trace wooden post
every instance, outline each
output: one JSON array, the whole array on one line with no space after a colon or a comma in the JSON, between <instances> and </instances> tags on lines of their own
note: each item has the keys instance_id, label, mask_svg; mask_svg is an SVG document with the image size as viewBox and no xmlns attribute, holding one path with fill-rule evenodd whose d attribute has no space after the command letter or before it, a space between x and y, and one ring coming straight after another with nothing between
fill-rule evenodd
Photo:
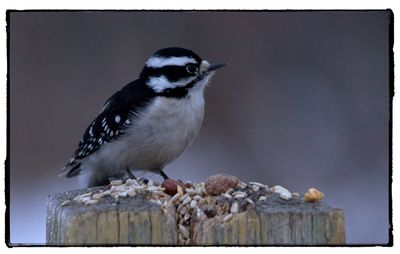
<instances>
[{"instance_id":1,"label":"wooden post","mask_svg":"<svg viewBox=\"0 0 400 254\"><path fill-rule=\"evenodd\" d=\"M101 201L87 205L72 200L77 196L88 192L95 193L100 190L107 190L99 188L71 191L50 195L48 199L47 222L47 245L198 245L341 245L345 244L344 215L341 209L331 207L322 202L309 203L298 197L288 200L281 199L277 193L263 192L267 198L262 201L251 202L247 199L230 199L221 195L204 197L205 202L199 201L195 208L190 208L190 203L185 204L189 209L185 214L181 212L183 208L168 201L172 198L167 195L160 200L155 199L146 192L140 193L132 197L124 194L116 200L116 195L102 197ZM235 202L236 212L231 209ZM186 226L179 225L183 220ZM182 234L187 240L182 240Z\"/></svg>"}]
</instances>

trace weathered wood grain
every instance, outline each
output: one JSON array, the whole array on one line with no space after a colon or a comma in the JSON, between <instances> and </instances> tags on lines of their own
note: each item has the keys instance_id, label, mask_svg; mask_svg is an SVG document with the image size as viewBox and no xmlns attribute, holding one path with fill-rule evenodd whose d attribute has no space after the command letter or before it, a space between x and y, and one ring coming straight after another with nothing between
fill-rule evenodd
<instances>
[{"instance_id":1,"label":"weathered wood grain","mask_svg":"<svg viewBox=\"0 0 400 254\"><path fill-rule=\"evenodd\" d=\"M205 218L194 218L192 226L193 231L192 243L196 245L339 245L345 244L344 213L340 208L332 208L321 202L313 203L307 203L298 197L288 201L280 199L278 195L273 195L264 202L254 205L248 205L246 211L236 214L228 223L222 223L223 217Z\"/></svg>"},{"instance_id":2,"label":"weathered wood grain","mask_svg":"<svg viewBox=\"0 0 400 254\"><path fill-rule=\"evenodd\" d=\"M222 221L227 214L218 214L208 217L204 214L193 210L189 225L191 245L338 245L345 244L344 214L341 209L331 207L322 202L308 203L296 197L289 201L280 199L278 194L272 194L264 201L251 204L241 200L239 213L235 214L228 222ZM134 197L125 197L115 201L110 195L97 204L88 206L74 202L66 206L61 205L64 200L73 198L77 195L88 192L88 190L77 190L51 195L48 199L47 224L47 245L103 245L107 244L118 245L174 245L183 244L178 239L178 217L174 206L163 207L161 202L152 201L144 194L139 194ZM219 196L213 198L218 200L219 206L232 204L232 200L228 200Z\"/></svg>"}]
</instances>

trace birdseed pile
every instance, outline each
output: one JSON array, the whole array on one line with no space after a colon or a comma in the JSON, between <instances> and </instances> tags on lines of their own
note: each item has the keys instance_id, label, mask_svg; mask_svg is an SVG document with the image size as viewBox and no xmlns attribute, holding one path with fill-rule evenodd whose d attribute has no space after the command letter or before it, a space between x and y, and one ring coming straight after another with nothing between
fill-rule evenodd
<instances>
[{"instance_id":1,"label":"birdseed pile","mask_svg":"<svg viewBox=\"0 0 400 254\"><path fill-rule=\"evenodd\" d=\"M200 220L213 219L215 223L227 223L237 214L246 211L249 206L254 206L259 203L265 202L274 195L279 195L280 199L288 201L294 198L303 198L307 202L312 202L322 200L323 193L314 188L308 190L303 197L298 193L293 193L283 187L278 185L270 188L269 186L258 182L253 182L245 183L233 176L220 174L209 177L206 182L195 183L189 182L183 183L180 181L170 179L161 184L152 181L142 182L133 179L129 179L124 182L120 180L111 181L109 186L91 191L77 196L72 199L65 200L61 205L65 206L73 204L94 205L101 202L105 202L105 198L112 197L116 203L121 199L130 198L134 198L139 195L146 200L159 204L162 210L166 213L172 209L175 209L175 218L177 222L178 232L178 243L183 244L190 244L190 229L192 220Z\"/></svg>"}]
</instances>

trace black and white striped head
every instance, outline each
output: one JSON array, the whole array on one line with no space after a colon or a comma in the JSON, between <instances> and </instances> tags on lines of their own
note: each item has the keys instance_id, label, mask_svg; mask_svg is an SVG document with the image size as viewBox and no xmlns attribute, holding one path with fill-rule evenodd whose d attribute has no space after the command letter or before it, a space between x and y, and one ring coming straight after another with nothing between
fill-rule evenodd
<instances>
[{"instance_id":1,"label":"black and white striped head","mask_svg":"<svg viewBox=\"0 0 400 254\"><path fill-rule=\"evenodd\" d=\"M149 58L144 67L140 75L140 78L157 93L168 96L185 95L189 90L200 86L204 86L208 81L209 77L213 74L215 70L226 65L223 64L218 64L212 65L207 61L200 58L197 54L190 50L176 47L169 48L165 48L158 51Z\"/></svg>"}]
</instances>

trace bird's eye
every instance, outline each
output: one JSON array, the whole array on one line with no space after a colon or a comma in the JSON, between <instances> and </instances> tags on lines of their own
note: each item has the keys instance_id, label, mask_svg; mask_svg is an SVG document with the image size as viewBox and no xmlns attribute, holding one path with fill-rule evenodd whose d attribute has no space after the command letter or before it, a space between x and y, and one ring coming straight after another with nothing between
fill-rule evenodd
<instances>
[{"instance_id":1,"label":"bird's eye","mask_svg":"<svg viewBox=\"0 0 400 254\"><path fill-rule=\"evenodd\" d=\"M186 71L189 73L194 74L198 72L198 69L196 65L192 64L188 64L186 67Z\"/></svg>"}]
</instances>

